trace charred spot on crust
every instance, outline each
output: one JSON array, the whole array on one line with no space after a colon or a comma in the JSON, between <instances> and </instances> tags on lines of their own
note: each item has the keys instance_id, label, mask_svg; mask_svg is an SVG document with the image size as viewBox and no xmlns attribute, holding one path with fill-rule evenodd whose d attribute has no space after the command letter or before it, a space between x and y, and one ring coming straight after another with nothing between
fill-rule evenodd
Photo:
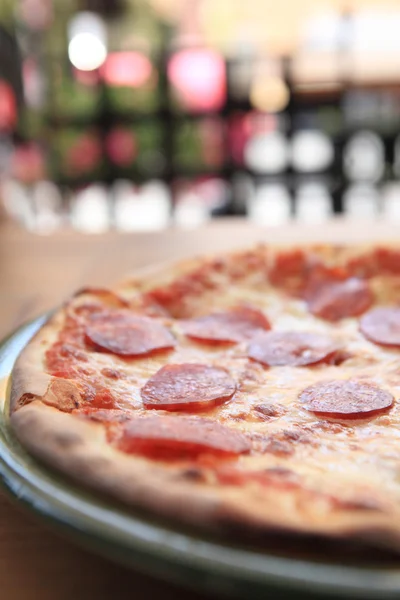
<instances>
[{"instance_id":1,"label":"charred spot on crust","mask_svg":"<svg viewBox=\"0 0 400 600\"><path fill-rule=\"evenodd\" d=\"M36 397L34 394L30 393L25 393L16 401L14 410L17 410L28 404L32 402Z\"/></svg>"},{"instance_id":2,"label":"charred spot on crust","mask_svg":"<svg viewBox=\"0 0 400 600\"><path fill-rule=\"evenodd\" d=\"M219 272L223 271L226 267L226 259L224 258L216 258L211 261L210 266L214 271Z\"/></svg>"},{"instance_id":3,"label":"charred spot on crust","mask_svg":"<svg viewBox=\"0 0 400 600\"><path fill-rule=\"evenodd\" d=\"M71 412L72 410L80 407L82 401L82 397L77 388L74 384L66 380L60 379L54 379L50 384L46 393L42 398L43 402L51 406L54 406L64 412Z\"/></svg>"},{"instance_id":4,"label":"charred spot on crust","mask_svg":"<svg viewBox=\"0 0 400 600\"><path fill-rule=\"evenodd\" d=\"M330 359L329 364L333 365L334 366L339 366L345 362L353 357L353 355L349 352L342 350L338 350L337 352L333 354L332 358Z\"/></svg>"},{"instance_id":5,"label":"charred spot on crust","mask_svg":"<svg viewBox=\"0 0 400 600\"><path fill-rule=\"evenodd\" d=\"M265 453L271 453L278 456L289 456L294 454L294 448L288 443L281 440L274 438L269 439L271 440L266 441L264 446L262 450L264 454Z\"/></svg>"},{"instance_id":6,"label":"charred spot on crust","mask_svg":"<svg viewBox=\"0 0 400 600\"><path fill-rule=\"evenodd\" d=\"M384 508L377 500L373 498L362 498L346 499L348 500L335 499L335 503L339 508L343 508L344 510L373 511L385 512Z\"/></svg>"},{"instance_id":7,"label":"charred spot on crust","mask_svg":"<svg viewBox=\"0 0 400 600\"><path fill-rule=\"evenodd\" d=\"M60 432L56 434L55 440L57 443L57 445L64 449L67 449L78 445L83 443L82 437L73 432L63 431L65 432Z\"/></svg>"},{"instance_id":8,"label":"charred spot on crust","mask_svg":"<svg viewBox=\"0 0 400 600\"><path fill-rule=\"evenodd\" d=\"M78 417L91 420L96 422L100 422L106 425L111 424L120 423L128 421L131 417L129 412L116 409L100 409L86 406L73 411L71 412Z\"/></svg>"},{"instance_id":9,"label":"charred spot on crust","mask_svg":"<svg viewBox=\"0 0 400 600\"><path fill-rule=\"evenodd\" d=\"M293 471L292 470L285 467L279 466L275 466L273 467L269 467L264 470L266 474L274 476L281 478L296 479L298 478L298 475Z\"/></svg>"},{"instance_id":10,"label":"charred spot on crust","mask_svg":"<svg viewBox=\"0 0 400 600\"><path fill-rule=\"evenodd\" d=\"M197 482L206 482L207 480L205 472L201 469L196 467L190 467L180 472L180 477L188 481Z\"/></svg>"},{"instance_id":11,"label":"charred spot on crust","mask_svg":"<svg viewBox=\"0 0 400 600\"><path fill-rule=\"evenodd\" d=\"M348 431L349 427L346 425L341 425L343 424L327 421L318 421L314 423L304 426L304 430L312 432L315 431L321 431L329 433L337 434L339 433Z\"/></svg>"},{"instance_id":12,"label":"charred spot on crust","mask_svg":"<svg viewBox=\"0 0 400 600\"><path fill-rule=\"evenodd\" d=\"M290 430L284 430L278 435L279 439L281 439L285 441L292 441L298 443L311 443L312 439L301 431L294 429Z\"/></svg>"},{"instance_id":13,"label":"charred spot on crust","mask_svg":"<svg viewBox=\"0 0 400 600\"><path fill-rule=\"evenodd\" d=\"M284 407L277 404L263 403L257 405L253 407L253 411L257 414L256 415L264 420L275 418L282 416L286 411Z\"/></svg>"},{"instance_id":14,"label":"charred spot on crust","mask_svg":"<svg viewBox=\"0 0 400 600\"><path fill-rule=\"evenodd\" d=\"M88 359L85 353L80 350L72 344L65 343L60 346L59 352L60 356L67 358L74 358L81 362L88 362Z\"/></svg>"},{"instance_id":15,"label":"charred spot on crust","mask_svg":"<svg viewBox=\"0 0 400 600\"><path fill-rule=\"evenodd\" d=\"M279 438L279 436L269 435L263 435L259 433L248 433L247 436L252 442L253 449L256 453L267 454L271 454L284 457L294 455L294 444Z\"/></svg>"},{"instance_id":16,"label":"charred spot on crust","mask_svg":"<svg viewBox=\"0 0 400 600\"><path fill-rule=\"evenodd\" d=\"M116 380L120 378L121 377L121 373L116 369L106 367L101 370L101 374L105 377Z\"/></svg>"},{"instance_id":17,"label":"charred spot on crust","mask_svg":"<svg viewBox=\"0 0 400 600\"><path fill-rule=\"evenodd\" d=\"M231 415L231 419L234 421L242 421L247 420L248 416L248 412L244 410L243 411L235 413L236 414Z\"/></svg>"},{"instance_id":18,"label":"charred spot on crust","mask_svg":"<svg viewBox=\"0 0 400 600\"><path fill-rule=\"evenodd\" d=\"M74 356L74 352L75 348L72 346L68 344L62 344L59 349L59 355L63 357L67 357Z\"/></svg>"}]
</instances>

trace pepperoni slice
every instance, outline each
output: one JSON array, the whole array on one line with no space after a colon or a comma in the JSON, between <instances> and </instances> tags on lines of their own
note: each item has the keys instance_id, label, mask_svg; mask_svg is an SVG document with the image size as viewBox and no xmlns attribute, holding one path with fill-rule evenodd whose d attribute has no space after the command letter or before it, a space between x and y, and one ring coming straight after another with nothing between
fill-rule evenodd
<instances>
[{"instance_id":1,"label":"pepperoni slice","mask_svg":"<svg viewBox=\"0 0 400 600\"><path fill-rule=\"evenodd\" d=\"M299 398L305 409L328 417L346 419L357 419L370 417L381 413L392 406L394 399L390 393L373 385L352 380L336 380L332 381L321 382L307 388L300 394Z\"/></svg>"},{"instance_id":2,"label":"pepperoni slice","mask_svg":"<svg viewBox=\"0 0 400 600\"><path fill-rule=\"evenodd\" d=\"M270 323L264 314L258 309L244 306L231 309L228 311L218 312L197 318L183 321L181 325L183 332L189 337L201 342L210 343L237 343L251 339L257 333L261 331L270 329Z\"/></svg>"},{"instance_id":3,"label":"pepperoni slice","mask_svg":"<svg viewBox=\"0 0 400 600\"><path fill-rule=\"evenodd\" d=\"M269 272L269 279L273 286L287 289L289 291L298 291L298 289L301 285L301 282L309 266L309 264L313 262L313 257L301 250L290 250L276 255L274 262Z\"/></svg>"},{"instance_id":4,"label":"pepperoni slice","mask_svg":"<svg viewBox=\"0 0 400 600\"><path fill-rule=\"evenodd\" d=\"M161 409L173 411L180 410L205 410L223 403L231 398L237 389L236 383L224 369L200 364L173 364L164 366L154 375L150 378L141 390L141 396L145 407L149 409Z\"/></svg>"},{"instance_id":5,"label":"pepperoni slice","mask_svg":"<svg viewBox=\"0 0 400 600\"><path fill-rule=\"evenodd\" d=\"M302 366L314 364L321 362L329 362L338 349L337 344L328 336L313 333L301 332L277 331L261 333L253 339L248 348L248 356L252 359L266 366Z\"/></svg>"},{"instance_id":6,"label":"pepperoni slice","mask_svg":"<svg viewBox=\"0 0 400 600\"><path fill-rule=\"evenodd\" d=\"M400 275L400 249L380 248L376 249L376 258L378 265L378 273L387 273L395 275Z\"/></svg>"},{"instance_id":7,"label":"pepperoni slice","mask_svg":"<svg viewBox=\"0 0 400 600\"><path fill-rule=\"evenodd\" d=\"M121 356L130 357L151 355L156 352L173 348L175 344L173 336L166 328L156 321L150 318L131 314L127 312L103 312L95 316L87 326L85 332L86 341L98 350L109 352Z\"/></svg>"},{"instance_id":8,"label":"pepperoni slice","mask_svg":"<svg viewBox=\"0 0 400 600\"><path fill-rule=\"evenodd\" d=\"M400 250L396 248L391 248L377 247L374 251L350 258L347 264L347 268L352 274L367 278L384 275L400 275Z\"/></svg>"},{"instance_id":9,"label":"pepperoni slice","mask_svg":"<svg viewBox=\"0 0 400 600\"><path fill-rule=\"evenodd\" d=\"M360 323L360 330L365 337L377 344L387 346L395 346L400 347L400 307L379 307L370 311L361 318Z\"/></svg>"},{"instance_id":10,"label":"pepperoni slice","mask_svg":"<svg viewBox=\"0 0 400 600\"><path fill-rule=\"evenodd\" d=\"M190 416L181 416L177 417L166 415L156 415L152 414L135 418L123 425L122 434L117 443L117 447L124 452L141 454L155 458L162 459L196 457L203 454L211 454L217 457L226 458L250 452L251 445L245 436L241 433L210 419Z\"/></svg>"},{"instance_id":11,"label":"pepperoni slice","mask_svg":"<svg viewBox=\"0 0 400 600\"><path fill-rule=\"evenodd\" d=\"M348 317L357 316L369 309L373 301L373 295L366 281L355 277L351 277L340 281L325 281L318 285L313 285L306 290L305 295L310 312L314 315L329 321L336 321Z\"/></svg>"}]
</instances>

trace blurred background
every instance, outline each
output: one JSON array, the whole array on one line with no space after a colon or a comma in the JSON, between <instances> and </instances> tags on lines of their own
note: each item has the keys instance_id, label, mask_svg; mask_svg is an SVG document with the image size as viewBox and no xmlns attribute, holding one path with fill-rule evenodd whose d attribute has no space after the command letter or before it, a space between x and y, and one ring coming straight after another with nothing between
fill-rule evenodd
<instances>
[{"instance_id":1,"label":"blurred background","mask_svg":"<svg viewBox=\"0 0 400 600\"><path fill-rule=\"evenodd\" d=\"M400 221L400 1L352 0L0 0L0 198L3 217L41 234L68 227L87 232L157 230L172 225L189 228L226 214L245 216L259 224L279 225L290 220L319 224L330 218L333 213L344 213L350 218L386 218Z\"/></svg>"}]
</instances>

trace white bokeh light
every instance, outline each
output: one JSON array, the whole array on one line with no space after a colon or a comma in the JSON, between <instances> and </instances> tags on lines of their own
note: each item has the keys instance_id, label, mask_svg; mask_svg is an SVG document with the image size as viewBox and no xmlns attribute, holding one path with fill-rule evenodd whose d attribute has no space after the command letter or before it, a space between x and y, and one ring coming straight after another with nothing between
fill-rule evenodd
<instances>
[{"instance_id":1,"label":"white bokeh light","mask_svg":"<svg viewBox=\"0 0 400 600\"><path fill-rule=\"evenodd\" d=\"M357 11L353 18L351 45L351 49L356 53L365 54L382 53L399 54L400 50L400 38L398 33L400 25L400 12L398 8L380 7L378 1L375 7L367 8Z\"/></svg>"},{"instance_id":2,"label":"white bokeh light","mask_svg":"<svg viewBox=\"0 0 400 600\"><path fill-rule=\"evenodd\" d=\"M291 218L291 205L290 196L285 186L279 183L265 183L259 185L252 197L248 198L247 205L247 212L249 220L260 225L277 226L287 223Z\"/></svg>"},{"instance_id":3,"label":"white bokeh light","mask_svg":"<svg viewBox=\"0 0 400 600\"><path fill-rule=\"evenodd\" d=\"M332 201L327 187L322 183L309 181L305 183L300 184L297 190L296 199L296 217L300 222L313 224L322 223L328 219L331 215L331 211Z\"/></svg>"},{"instance_id":4,"label":"white bokeh light","mask_svg":"<svg viewBox=\"0 0 400 600\"><path fill-rule=\"evenodd\" d=\"M375 219L378 215L379 212L380 196L376 187L364 182L360 183L354 184L348 188L343 197L344 211L347 217L357 219Z\"/></svg>"},{"instance_id":5,"label":"white bokeh light","mask_svg":"<svg viewBox=\"0 0 400 600\"><path fill-rule=\"evenodd\" d=\"M94 70L100 67L106 59L107 53L105 45L94 35L90 33L80 33L73 38L69 44L68 49L68 53L71 63L78 69L86 71Z\"/></svg>"},{"instance_id":6,"label":"white bokeh light","mask_svg":"<svg viewBox=\"0 0 400 600\"><path fill-rule=\"evenodd\" d=\"M382 194L382 203L383 205L382 210L384 218L393 221L400 222L400 182L390 182L383 187Z\"/></svg>"},{"instance_id":7,"label":"white bokeh light","mask_svg":"<svg viewBox=\"0 0 400 600\"><path fill-rule=\"evenodd\" d=\"M244 152L245 164L257 173L278 173L284 170L287 166L289 150L285 136L281 133L277 131L257 134L250 138L247 143Z\"/></svg>"},{"instance_id":8,"label":"white bokeh light","mask_svg":"<svg viewBox=\"0 0 400 600\"><path fill-rule=\"evenodd\" d=\"M98 184L93 184L82 190L75 193L71 201L71 214L70 216L72 224L77 230L84 231L88 233L100 233L108 230L110 225L109 218L109 212L108 195L105 186Z\"/></svg>"},{"instance_id":9,"label":"white bokeh light","mask_svg":"<svg viewBox=\"0 0 400 600\"><path fill-rule=\"evenodd\" d=\"M91 12L85 11L74 16L69 25L68 32L69 39L68 52L69 58L74 67L80 70L87 71L91 71L97 69L105 62L107 55L107 37L105 25L101 17Z\"/></svg>"},{"instance_id":10,"label":"white bokeh light","mask_svg":"<svg viewBox=\"0 0 400 600\"><path fill-rule=\"evenodd\" d=\"M292 164L295 169L302 172L307 172L320 171L326 168L333 162L334 156L334 150L332 142L326 134L319 131L310 130L308 131L300 131L294 135L292 143Z\"/></svg>"},{"instance_id":11,"label":"white bokeh light","mask_svg":"<svg viewBox=\"0 0 400 600\"><path fill-rule=\"evenodd\" d=\"M360 131L354 134L347 143L344 152L344 170L348 178L353 181L373 182L379 180L384 171L384 147L382 142L378 135L371 131Z\"/></svg>"},{"instance_id":12,"label":"white bokeh light","mask_svg":"<svg viewBox=\"0 0 400 600\"><path fill-rule=\"evenodd\" d=\"M177 226L188 229L195 228L207 222L211 217L208 208L199 196L192 192L188 192L175 207L174 216L174 221Z\"/></svg>"},{"instance_id":13,"label":"white bokeh light","mask_svg":"<svg viewBox=\"0 0 400 600\"><path fill-rule=\"evenodd\" d=\"M170 193L167 187L163 182L156 180L152 180L141 186L137 186L127 180L118 180L114 186L114 221L117 228L122 231L154 231L163 229L169 225L170 219Z\"/></svg>"},{"instance_id":14,"label":"white bokeh light","mask_svg":"<svg viewBox=\"0 0 400 600\"><path fill-rule=\"evenodd\" d=\"M336 51L339 46L343 29L342 18L340 14L333 10L324 10L315 14L311 15L305 20L301 34L301 49L311 52L329 52Z\"/></svg>"}]
</instances>

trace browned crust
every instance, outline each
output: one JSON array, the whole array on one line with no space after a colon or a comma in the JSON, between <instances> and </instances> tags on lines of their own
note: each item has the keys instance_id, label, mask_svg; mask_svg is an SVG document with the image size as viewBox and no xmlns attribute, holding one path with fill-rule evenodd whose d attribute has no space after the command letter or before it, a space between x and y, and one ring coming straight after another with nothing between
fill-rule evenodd
<instances>
[{"instance_id":1,"label":"browned crust","mask_svg":"<svg viewBox=\"0 0 400 600\"><path fill-rule=\"evenodd\" d=\"M166 470L150 464L146 461L120 453L107 444L104 429L101 425L81 420L67 413L62 412L39 401L34 401L13 414L11 418L13 427L20 441L37 457L96 489L132 504L145 507L157 513L164 513L177 518L184 518L193 515L198 522L208 522L216 506L216 497L212 490L198 489L194 495L192 486L183 481L174 481Z\"/></svg>"},{"instance_id":2,"label":"browned crust","mask_svg":"<svg viewBox=\"0 0 400 600\"><path fill-rule=\"evenodd\" d=\"M12 413L25 403L23 399L27 396L40 398L44 397L53 379L53 377L45 373L43 365L44 352L47 345L47 340L51 339L57 331L59 326L60 320L59 316L51 318L30 341L19 356L13 368L12 375L10 398L10 408Z\"/></svg>"},{"instance_id":3,"label":"browned crust","mask_svg":"<svg viewBox=\"0 0 400 600\"><path fill-rule=\"evenodd\" d=\"M12 372L10 395L10 411L13 412L35 399L40 399L47 404L67 411L77 407L80 396L77 386L70 381L51 376L44 371L44 359L47 348L53 343L61 328L65 317L65 308L61 310L51 317L30 341L18 357Z\"/></svg>"},{"instance_id":4,"label":"browned crust","mask_svg":"<svg viewBox=\"0 0 400 600\"><path fill-rule=\"evenodd\" d=\"M293 491L290 497L279 489L275 489L273 494L259 496L256 490L243 494L241 488L225 486L205 486L201 483L186 480L177 473L141 458L120 453L106 442L104 429L100 424L84 421L68 413L64 413L39 401L34 401L16 412L11 417L12 425L20 441L35 456L95 490L108 494L127 503L182 522L211 529L223 529L237 523L259 535L263 532L275 532L333 537L337 539L362 540L400 550L400 519L379 512L369 511L367 516L357 511L339 510L329 513L329 520L321 509L319 501L303 506L302 490Z\"/></svg>"},{"instance_id":5,"label":"browned crust","mask_svg":"<svg viewBox=\"0 0 400 600\"><path fill-rule=\"evenodd\" d=\"M257 491L243 493L240 487L211 485L186 480L172 469L135 456L130 456L116 450L106 442L103 425L81 420L73 415L57 410L53 406L68 410L74 407L79 395L77 387L69 381L55 378L44 373L44 352L61 328L66 309L61 309L35 336L18 358L12 374L11 397L11 424L18 438L32 454L82 483L125 502L180 521L207 527L225 527L230 524L240 524L250 531L281 531L307 535L313 534L332 538L364 540L400 551L400 509L392 507L389 513L372 510L366 512L339 508L329 513L329 520L324 512L319 512L319 502L303 502L301 489L294 492L288 505L288 495L278 489L268 496L258 495ZM204 264L204 257L169 265L163 265L143 270L114 288L117 294L148 289L155 285L163 285ZM322 246L308 248L329 259L344 260L350 255L371 251L374 247L365 245L357 248ZM274 253L288 247L283 246L267 251ZM29 403L22 401L29 394ZM391 246L386 241L382 246Z\"/></svg>"}]
</instances>

